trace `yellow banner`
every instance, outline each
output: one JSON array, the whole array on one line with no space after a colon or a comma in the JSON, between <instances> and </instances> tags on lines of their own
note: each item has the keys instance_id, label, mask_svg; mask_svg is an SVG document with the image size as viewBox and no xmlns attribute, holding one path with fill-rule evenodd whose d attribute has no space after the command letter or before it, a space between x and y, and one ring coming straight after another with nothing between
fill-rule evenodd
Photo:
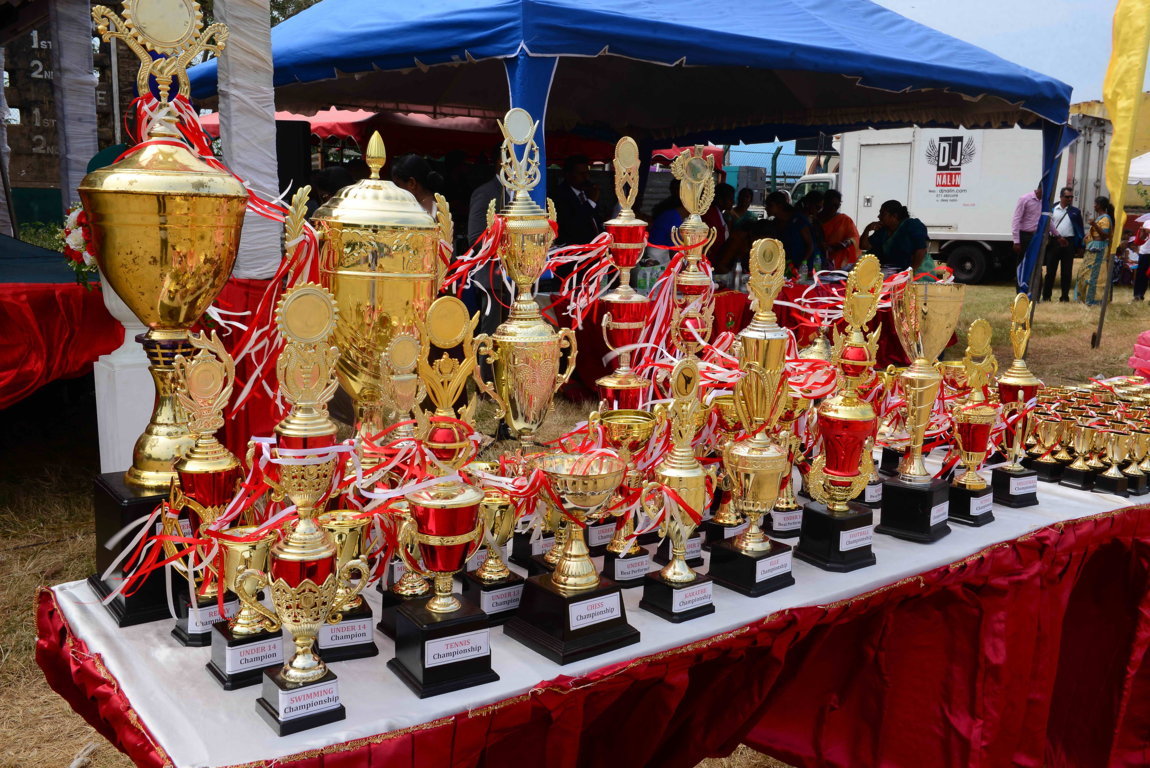
<instances>
[{"instance_id":1,"label":"yellow banner","mask_svg":"<svg viewBox=\"0 0 1150 768\"><path fill-rule=\"evenodd\" d=\"M1106 166L1106 182L1111 194L1116 217L1110 249L1120 240L1125 217L1123 208L1129 169L1132 157L1150 43L1150 0L1118 0L1113 20L1112 52L1103 88L1103 99L1114 129Z\"/></svg>"}]
</instances>

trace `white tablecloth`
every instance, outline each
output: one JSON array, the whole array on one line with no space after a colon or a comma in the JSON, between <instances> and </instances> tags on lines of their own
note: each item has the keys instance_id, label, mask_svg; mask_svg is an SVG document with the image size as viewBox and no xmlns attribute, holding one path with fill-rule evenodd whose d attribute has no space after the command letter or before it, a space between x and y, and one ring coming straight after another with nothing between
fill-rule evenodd
<instances>
[{"instance_id":1,"label":"white tablecloth","mask_svg":"<svg viewBox=\"0 0 1150 768\"><path fill-rule=\"evenodd\" d=\"M347 719L281 739L255 713L260 686L225 693L205 669L210 649L182 647L169 635L174 621L162 621L118 630L85 581L55 586L58 602L75 635L100 654L146 726L177 766L190 768L226 766L275 758L424 723L522 694L539 683L561 675L578 676L610 664L652 654L728 631L787 608L831 603L859 595L916 574L966 558L989 545L1012 539L1048 525L1128 506L1132 500L1039 483L1039 506L1018 510L994 506L995 522L977 529L951 523L952 534L928 546L876 534L873 547L878 565L846 574L825 572L796 560L794 566L795 586L758 598L749 598L716 586L714 592L715 614L675 625L638 608L642 588L623 590L629 623L641 632L641 643L561 667L505 636L499 627L491 631L492 663L500 681L420 701L384 664L393 656L393 643L377 631L378 657L331 664L338 677ZM373 588L364 592L378 616L379 596Z\"/></svg>"}]
</instances>

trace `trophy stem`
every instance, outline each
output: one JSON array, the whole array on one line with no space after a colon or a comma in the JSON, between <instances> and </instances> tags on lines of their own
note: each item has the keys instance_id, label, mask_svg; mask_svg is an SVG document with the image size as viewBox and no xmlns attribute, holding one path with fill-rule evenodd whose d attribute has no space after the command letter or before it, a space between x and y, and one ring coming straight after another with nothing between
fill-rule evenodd
<instances>
[{"instance_id":1,"label":"trophy stem","mask_svg":"<svg viewBox=\"0 0 1150 768\"><path fill-rule=\"evenodd\" d=\"M435 596L427 602L427 609L434 613L452 613L461 607L460 601L452 595L454 572L434 572L434 580Z\"/></svg>"},{"instance_id":2,"label":"trophy stem","mask_svg":"<svg viewBox=\"0 0 1150 768\"><path fill-rule=\"evenodd\" d=\"M552 582L561 589L573 592L594 588L599 585L599 576L590 557L584 536L583 526L568 524L569 531L559 559L552 574Z\"/></svg>"},{"instance_id":3,"label":"trophy stem","mask_svg":"<svg viewBox=\"0 0 1150 768\"><path fill-rule=\"evenodd\" d=\"M159 331L153 330L136 337L149 358L149 372L154 381L156 396L153 411L148 424L134 446L132 466L126 472L125 481L128 485L139 489L158 492L167 491L176 475L174 463L195 444L195 439L188 430L186 414L176 398L176 374L174 366L175 356L182 355L190 357L194 350L185 331Z\"/></svg>"},{"instance_id":4,"label":"trophy stem","mask_svg":"<svg viewBox=\"0 0 1150 768\"><path fill-rule=\"evenodd\" d=\"M424 577L409 568L391 589L394 594L405 597L413 597L423 595L430 591L430 586Z\"/></svg>"},{"instance_id":5,"label":"trophy stem","mask_svg":"<svg viewBox=\"0 0 1150 768\"><path fill-rule=\"evenodd\" d=\"M511 572L503 559L500 547L489 545L485 548L486 555L484 561L475 574L485 583L495 583L503 580L510 576Z\"/></svg>"},{"instance_id":6,"label":"trophy stem","mask_svg":"<svg viewBox=\"0 0 1150 768\"><path fill-rule=\"evenodd\" d=\"M559 562L568 536L568 528L566 520L564 519L558 521L554 528L555 537L552 546L545 555L545 561L550 564L555 565Z\"/></svg>"},{"instance_id":7,"label":"trophy stem","mask_svg":"<svg viewBox=\"0 0 1150 768\"><path fill-rule=\"evenodd\" d=\"M937 397L942 378L937 369L922 358L916 358L910 367L899 377L906 401L906 422L909 435L909 443L899 468L899 479L907 483L928 484L932 477L924 463L922 453L925 431L930 419L930 414Z\"/></svg>"},{"instance_id":8,"label":"trophy stem","mask_svg":"<svg viewBox=\"0 0 1150 768\"><path fill-rule=\"evenodd\" d=\"M317 636L312 633L293 633L293 639L295 646L295 652L283 669L283 678L289 682L298 683L312 682L321 678L327 673L326 664L314 653L314 644Z\"/></svg>"},{"instance_id":9,"label":"trophy stem","mask_svg":"<svg viewBox=\"0 0 1150 768\"><path fill-rule=\"evenodd\" d=\"M762 529L761 524L763 512L750 512L747 516L749 523L747 530L737 536L734 544L740 550L747 553L767 552L771 550L771 542Z\"/></svg>"}]
</instances>

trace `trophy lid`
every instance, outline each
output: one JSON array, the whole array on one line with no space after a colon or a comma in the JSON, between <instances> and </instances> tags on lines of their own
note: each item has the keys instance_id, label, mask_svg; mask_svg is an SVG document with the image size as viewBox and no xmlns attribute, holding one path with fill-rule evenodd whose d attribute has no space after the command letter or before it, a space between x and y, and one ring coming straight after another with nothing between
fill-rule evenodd
<instances>
[{"instance_id":1,"label":"trophy lid","mask_svg":"<svg viewBox=\"0 0 1150 768\"><path fill-rule=\"evenodd\" d=\"M120 161L88 173L82 180L78 188L81 196L104 193L198 197L220 197L246 199L249 195L242 183L230 174L212 167L198 157L182 141L159 144L146 144ZM160 132L159 138L175 138L176 134L168 135ZM150 138L157 138L154 132Z\"/></svg>"},{"instance_id":2,"label":"trophy lid","mask_svg":"<svg viewBox=\"0 0 1150 768\"><path fill-rule=\"evenodd\" d=\"M411 193L399 187L389 180L381 179L379 174L387 159L385 147L379 132L374 132L368 144L364 157L370 169L370 177L343 188L330 198L313 215L313 220L335 222L343 225L435 230L439 225L423 208Z\"/></svg>"},{"instance_id":3,"label":"trophy lid","mask_svg":"<svg viewBox=\"0 0 1150 768\"><path fill-rule=\"evenodd\" d=\"M456 481L446 481L427 488L406 494L404 498L410 504L428 508L454 508L470 506L482 502L485 496L484 492L479 488Z\"/></svg>"}]
</instances>

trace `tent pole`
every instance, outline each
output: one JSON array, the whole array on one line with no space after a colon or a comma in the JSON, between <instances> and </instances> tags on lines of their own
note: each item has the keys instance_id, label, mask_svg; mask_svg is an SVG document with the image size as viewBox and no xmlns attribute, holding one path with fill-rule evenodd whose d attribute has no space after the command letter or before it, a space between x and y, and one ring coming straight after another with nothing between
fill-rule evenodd
<instances>
[{"instance_id":1,"label":"tent pole","mask_svg":"<svg viewBox=\"0 0 1150 768\"><path fill-rule=\"evenodd\" d=\"M540 125L534 137L539 150L540 181L530 193L533 200L541 206L546 207L547 191L547 160L545 135L547 102L558 59L554 57L531 57L522 46L516 56L504 61L508 79L510 108L519 107L525 109Z\"/></svg>"}]
</instances>

